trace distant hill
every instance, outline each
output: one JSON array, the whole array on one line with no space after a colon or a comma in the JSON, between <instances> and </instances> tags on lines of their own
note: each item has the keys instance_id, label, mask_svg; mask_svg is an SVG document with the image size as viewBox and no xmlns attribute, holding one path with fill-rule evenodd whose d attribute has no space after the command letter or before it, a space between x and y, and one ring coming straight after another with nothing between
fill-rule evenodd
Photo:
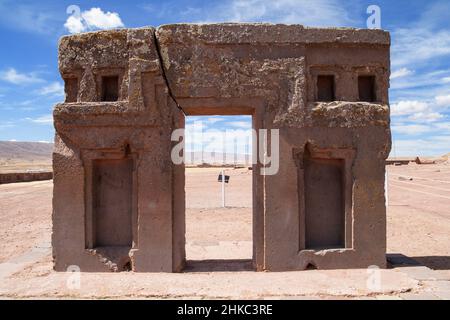
<instances>
[{"instance_id":1,"label":"distant hill","mask_svg":"<svg viewBox=\"0 0 450 320\"><path fill-rule=\"evenodd\" d=\"M52 143L26 142L0 141L0 159L16 162L17 161L51 161L54 144ZM251 164L252 159L251 155L226 153L228 154L218 153L202 152L186 152L186 164L200 164L204 163L211 164Z\"/></svg>"},{"instance_id":2,"label":"distant hill","mask_svg":"<svg viewBox=\"0 0 450 320\"><path fill-rule=\"evenodd\" d=\"M0 141L0 159L23 160L27 161L46 160L51 160L52 156L53 148L53 143L27 142Z\"/></svg>"},{"instance_id":3,"label":"distant hill","mask_svg":"<svg viewBox=\"0 0 450 320\"><path fill-rule=\"evenodd\" d=\"M217 152L215 153L205 151L203 154L200 152L191 152L187 151L185 157L185 165L199 165L203 164L218 165L222 164L225 165L234 165L232 164L241 165L251 165L252 160L252 156L249 154L236 153L238 154L230 153L225 153L227 154Z\"/></svg>"}]
</instances>

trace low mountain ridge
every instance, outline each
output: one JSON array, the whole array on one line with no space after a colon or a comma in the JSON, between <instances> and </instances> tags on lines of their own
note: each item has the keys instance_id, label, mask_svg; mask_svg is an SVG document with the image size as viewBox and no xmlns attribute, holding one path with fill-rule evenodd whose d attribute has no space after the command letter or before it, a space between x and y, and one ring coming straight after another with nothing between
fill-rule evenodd
<instances>
[{"instance_id":1,"label":"low mountain ridge","mask_svg":"<svg viewBox=\"0 0 450 320\"><path fill-rule=\"evenodd\" d=\"M27 142L5 141L0 141L0 159L16 159L32 161L33 160L51 160L52 156L53 148L53 143L33 142Z\"/></svg>"}]
</instances>

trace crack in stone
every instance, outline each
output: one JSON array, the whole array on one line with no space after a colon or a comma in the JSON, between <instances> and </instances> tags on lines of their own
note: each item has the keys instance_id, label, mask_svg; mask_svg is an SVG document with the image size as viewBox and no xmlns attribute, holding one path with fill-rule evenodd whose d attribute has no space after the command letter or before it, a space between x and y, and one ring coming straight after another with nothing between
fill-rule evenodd
<instances>
[{"instance_id":1,"label":"crack in stone","mask_svg":"<svg viewBox=\"0 0 450 320\"><path fill-rule=\"evenodd\" d=\"M157 54L159 63L161 67L161 73L167 87L169 96L174 102L179 110L183 112L184 116L188 116L187 115L185 111L178 102L175 97L171 89L166 72L163 59L162 57L160 45L156 32L153 32L153 37Z\"/></svg>"}]
</instances>

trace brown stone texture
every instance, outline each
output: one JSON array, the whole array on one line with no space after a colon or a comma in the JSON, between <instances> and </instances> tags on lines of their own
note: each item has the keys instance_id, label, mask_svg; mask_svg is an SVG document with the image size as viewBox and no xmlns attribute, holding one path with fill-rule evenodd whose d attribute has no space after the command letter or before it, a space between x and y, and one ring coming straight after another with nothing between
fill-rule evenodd
<instances>
[{"instance_id":1,"label":"brown stone texture","mask_svg":"<svg viewBox=\"0 0 450 320\"><path fill-rule=\"evenodd\" d=\"M242 24L222 24L200 25L179 24L150 28L103 31L63 37L59 46L59 67L66 86L66 101L54 108L55 129L53 220L53 253L55 270L64 271L73 264L88 272L132 270L139 272L178 272L183 270L185 262L185 212L184 167L171 162L172 130L184 127L184 117L177 104L189 115L253 115L253 129L280 129L279 172L274 175L262 175L260 163L253 167L253 266L258 271L303 270L309 268L325 269L386 266L386 213L384 195L385 164L391 145L388 93L390 69L390 38L388 33L379 30L335 29L314 29L296 25Z\"/></svg>"},{"instance_id":2,"label":"brown stone texture","mask_svg":"<svg viewBox=\"0 0 450 320\"><path fill-rule=\"evenodd\" d=\"M0 173L0 184L14 183L23 182L39 181L44 180L51 180L53 175L52 172L46 172L48 171L44 172L24 172L4 173Z\"/></svg>"}]
</instances>

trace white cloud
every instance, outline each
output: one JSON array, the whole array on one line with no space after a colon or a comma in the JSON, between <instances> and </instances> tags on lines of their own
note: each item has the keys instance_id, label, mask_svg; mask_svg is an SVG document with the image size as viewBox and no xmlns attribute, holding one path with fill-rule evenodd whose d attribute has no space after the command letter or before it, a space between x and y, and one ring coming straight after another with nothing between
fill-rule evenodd
<instances>
[{"instance_id":1,"label":"white cloud","mask_svg":"<svg viewBox=\"0 0 450 320\"><path fill-rule=\"evenodd\" d=\"M109 29L121 27L125 27L118 13L107 12L103 12L100 8L91 8L91 9L82 13L82 16L90 29Z\"/></svg>"},{"instance_id":2,"label":"white cloud","mask_svg":"<svg viewBox=\"0 0 450 320\"><path fill-rule=\"evenodd\" d=\"M9 121L5 122L0 122L0 129L6 129L10 128L15 127L15 124L13 122Z\"/></svg>"},{"instance_id":3,"label":"white cloud","mask_svg":"<svg viewBox=\"0 0 450 320\"><path fill-rule=\"evenodd\" d=\"M187 116L185 119L186 124L192 124L196 122L200 121L205 117L199 116Z\"/></svg>"},{"instance_id":4,"label":"white cloud","mask_svg":"<svg viewBox=\"0 0 450 320\"><path fill-rule=\"evenodd\" d=\"M450 152L450 145L449 136L442 135L450 131L450 123L448 120L448 113L446 113L450 106L450 96L440 95L428 101L402 101L392 106L392 113L394 116L392 125L393 139L393 148L392 155L407 156L438 156Z\"/></svg>"},{"instance_id":5,"label":"white cloud","mask_svg":"<svg viewBox=\"0 0 450 320\"><path fill-rule=\"evenodd\" d=\"M220 117L208 117L206 120L207 124L215 124L215 123L223 121L224 119ZM199 120L202 121L204 120Z\"/></svg>"},{"instance_id":6,"label":"white cloud","mask_svg":"<svg viewBox=\"0 0 450 320\"><path fill-rule=\"evenodd\" d=\"M391 57L393 69L394 70L391 85L391 97L395 97L396 100L423 100L428 101L432 108L437 108L434 98L444 92L448 92L448 83L450 83L450 71L444 62L450 55L450 31L447 27L448 23L448 14L450 7L450 3L446 1L432 1L427 4L425 9L420 11L420 16L408 24L402 24L400 28L395 29L391 32L392 40L392 53ZM404 75L406 70L414 70L414 77L406 76L401 77L398 75Z\"/></svg>"},{"instance_id":7,"label":"white cloud","mask_svg":"<svg viewBox=\"0 0 450 320\"><path fill-rule=\"evenodd\" d=\"M391 154L393 157L394 155L401 156L442 156L450 151L450 135L438 135L427 138L421 139L399 139L394 141L393 148Z\"/></svg>"},{"instance_id":8,"label":"white cloud","mask_svg":"<svg viewBox=\"0 0 450 320\"><path fill-rule=\"evenodd\" d=\"M426 88L426 92L431 92L430 87L431 86L437 90L443 90L447 87L443 81L443 77L450 77L450 70L444 69L430 72L414 73L414 77L400 77L392 78L391 89L395 91L402 90L401 92L407 91L404 89L411 89ZM414 90L414 93L417 94L417 90Z\"/></svg>"},{"instance_id":9,"label":"white cloud","mask_svg":"<svg viewBox=\"0 0 450 320\"><path fill-rule=\"evenodd\" d=\"M406 27L398 28L392 32L392 64L397 67L402 66L412 65L416 66L421 63L427 64L430 59L442 57L450 55L450 32L448 24L450 5L448 1L429 1L426 9L421 11L421 15Z\"/></svg>"},{"instance_id":10,"label":"white cloud","mask_svg":"<svg viewBox=\"0 0 450 320\"><path fill-rule=\"evenodd\" d=\"M436 112L427 113L423 112L418 112L420 113L416 113L408 117L408 120L418 122L432 122L440 120L444 118L445 117L441 114Z\"/></svg>"},{"instance_id":11,"label":"white cloud","mask_svg":"<svg viewBox=\"0 0 450 320\"><path fill-rule=\"evenodd\" d=\"M25 119L34 123L41 124L49 124L53 123L53 117L50 113L49 115L45 115L37 118L27 118Z\"/></svg>"},{"instance_id":12,"label":"white cloud","mask_svg":"<svg viewBox=\"0 0 450 320\"><path fill-rule=\"evenodd\" d=\"M9 68L8 70L1 72L0 73L0 79L7 82L18 85L24 85L31 84L40 83L44 82L44 80L38 77L36 74L32 73L21 73L17 71L17 70L13 68Z\"/></svg>"},{"instance_id":13,"label":"white cloud","mask_svg":"<svg viewBox=\"0 0 450 320\"><path fill-rule=\"evenodd\" d=\"M64 25L64 26L69 32L73 34L82 32L87 30L87 28L85 24L83 22L81 18L73 17L75 16L70 16L66 21Z\"/></svg>"},{"instance_id":14,"label":"white cloud","mask_svg":"<svg viewBox=\"0 0 450 320\"><path fill-rule=\"evenodd\" d=\"M429 107L428 103L419 101L401 101L391 106L391 115L395 116L410 115L427 111L431 107Z\"/></svg>"},{"instance_id":15,"label":"white cloud","mask_svg":"<svg viewBox=\"0 0 450 320\"><path fill-rule=\"evenodd\" d=\"M91 8L90 10L84 11L78 16L71 15L65 22L64 27L71 33L78 33L86 31L94 30L109 29L125 27L118 13L112 12L105 12L100 8Z\"/></svg>"},{"instance_id":16,"label":"white cloud","mask_svg":"<svg viewBox=\"0 0 450 320\"><path fill-rule=\"evenodd\" d=\"M20 106L28 106L35 102L35 100L29 99L27 100L25 100L19 103Z\"/></svg>"},{"instance_id":17,"label":"white cloud","mask_svg":"<svg viewBox=\"0 0 450 320\"><path fill-rule=\"evenodd\" d=\"M431 131L432 129L430 126L417 124L410 124L408 125L394 125L393 124L392 129L395 133L411 135L416 135L426 133Z\"/></svg>"},{"instance_id":18,"label":"white cloud","mask_svg":"<svg viewBox=\"0 0 450 320\"><path fill-rule=\"evenodd\" d=\"M397 70L391 73L391 79L395 79L405 77L413 74L414 72L410 70L407 68L402 68Z\"/></svg>"},{"instance_id":19,"label":"white cloud","mask_svg":"<svg viewBox=\"0 0 450 320\"><path fill-rule=\"evenodd\" d=\"M41 3L37 6L20 3L17 1L0 1L0 24L12 29L47 35L57 31L56 27L58 19L58 15L50 8Z\"/></svg>"},{"instance_id":20,"label":"white cloud","mask_svg":"<svg viewBox=\"0 0 450 320\"><path fill-rule=\"evenodd\" d=\"M392 32L392 64L397 67L411 65L426 62L431 59L450 55L450 30L447 28L437 28L431 23L429 17L424 16L415 23L405 28L401 28L397 29ZM440 17L445 16L445 11L439 13Z\"/></svg>"},{"instance_id":21,"label":"white cloud","mask_svg":"<svg viewBox=\"0 0 450 320\"><path fill-rule=\"evenodd\" d=\"M450 31L445 29L436 31L427 29L423 26L419 27L413 26L415 27L398 29L392 32L393 44L392 48L393 56L393 66L403 66L426 61L433 58L444 56L450 54Z\"/></svg>"},{"instance_id":22,"label":"white cloud","mask_svg":"<svg viewBox=\"0 0 450 320\"><path fill-rule=\"evenodd\" d=\"M186 147L187 151L193 151L197 152L203 150L208 152L229 153L233 153L237 149L237 153L242 154L251 151L252 136L252 132L250 128L246 129L225 129L227 130L209 129L206 127L204 122L198 121L198 122L187 124L185 133L186 135Z\"/></svg>"},{"instance_id":23,"label":"white cloud","mask_svg":"<svg viewBox=\"0 0 450 320\"><path fill-rule=\"evenodd\" d=\"M41 95L60 96L64 96L64 86L59 82L53 82L39 90L39 92Z\"/></svg>"},{"instance_id":24,"label":"white cloud","mask_svg":"<svg viewBox=\"0 0 450 320\"><path fill-rule=\"evenodd\" d=\"M414 122L434 122L443 119L445 116L441 113L450 108L450 95L446 96L438 96L433 99L435 100L427 101L404 100L394 104L391 107L391 115L398 118L405 120L405 119ZM398 119L393 120L398 121Z\"/></svg>"},{"instance_id":25,"label":"white cloud","mask_svg":"<svg viewBox=\"0 0 450 320\"><path fill-rule=\"evenodd\" d=\"M251 122L249 121L230 121L232 122L227 122L228 125L233 127L246 129L250 129L251 127Z\"/></svg>"},{"instance_id":26,"label":"white cloud","mask_svg":"<svg viewBox=\"0 0 450 320\"><path fill-rule=\"evenodd\" d=\"M448 25L448 18L449 18L448 14L450 11L450 3L446 0L437 0L433 1L429 1L429 5L427 7L424 11L417 24L428 26L431 28L435 28L444 25Z\"/></svg>"},{"instance_id":27,"label":"white cloud","mask_svg":"<svg viewBox=\"0 0 450 320\"><path fill-rule=\"evenodd\" d=\"M435 98L436 102L437 105L439 106L446 107L450 107L450 95L440 95Z\"/></svg>"},{"instance_id":28,"label":"white cloud","mask_svg":"<svg viewBox=\"0 0 450 320\"><path fill-rule=\"evenodd\" d=\"M450 122L442 122L434 124L433 125L434 127L441 132L446 132L444 131L450 132Z\"/></svg>"},{"instance_id":29,"label":"white cloud","mask_svg":"<svg viewBox=\"0 0 450 320\"><path fill-rule=\"evenodd\" d=\"M188 17L189 21L205 23L218 22L264 22L294 24L301 24L309 26L348 26L354 24L343 3L337 0L271 0L226 0L214 5L208 6L200 10L191 7L181 8L179 6L165 5L162 10L168 15L180 15L184 17ZM149 6L144 9L158 15L154 6Z\"/></svg>"}]
</instances>

